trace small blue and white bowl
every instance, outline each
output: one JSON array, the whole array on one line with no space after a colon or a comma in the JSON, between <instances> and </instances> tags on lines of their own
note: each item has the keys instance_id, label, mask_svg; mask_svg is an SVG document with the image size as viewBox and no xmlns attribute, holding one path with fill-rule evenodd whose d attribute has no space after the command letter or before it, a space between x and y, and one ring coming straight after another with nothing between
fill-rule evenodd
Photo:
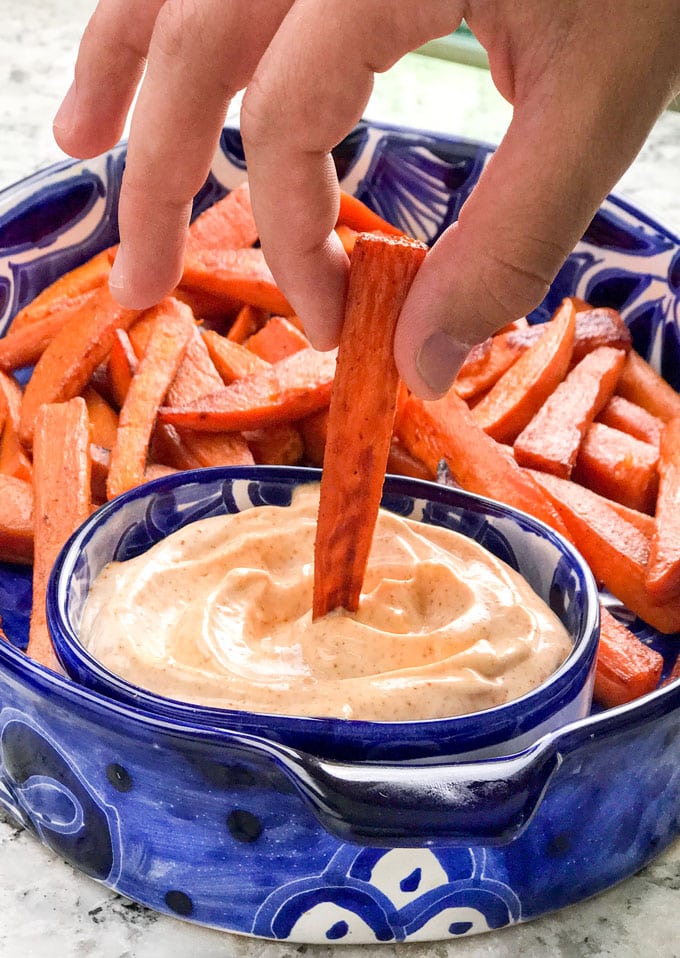
<instances>
[{"instance_id":1,"label":"small blue and white bowl","mask_svg":"<svg viewBox=\"0 0 680 958\"><path fill-rule=\"evenodd\" d=\"M181 472L146 484L110 501L89 518L65 546L53 570L47 600L47 618L57 653L68 674L81 684L108 697L141 708L160 718L193 724L198 728L226 728L310 752L318 757L346 761L412 761L416 759L468 760L515 753L546 733L589 714L599 629L599 598L593 576L579 553L564 538L526 514L456 489L429 482L389 477L385 484L382 506L400 515L457 531L476 541L517 570L560 619L572 639L573 649L561 666L537 688L501 706L453 718L402 722L377 722L262 714L187 704L141 689L108 670L80 643L79 628L90 585L105 565L141 554L164 537L194 521L263 505L287 506L297 485L319 481L319 470L284 467L230 467Z\"/></svg>"}]
</instances>

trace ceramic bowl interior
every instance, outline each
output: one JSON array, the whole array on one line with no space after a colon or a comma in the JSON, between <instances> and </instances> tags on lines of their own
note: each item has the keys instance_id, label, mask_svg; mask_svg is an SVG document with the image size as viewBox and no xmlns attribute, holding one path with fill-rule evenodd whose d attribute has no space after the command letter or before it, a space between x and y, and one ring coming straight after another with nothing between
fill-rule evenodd
<instances>
[{"instance_id":1,"label":"ceramic bowl interior","mask_svg":"<svg viewBox=\"0 0 680 958\"><path fill-rule=\"evenodd\" d=\"M296 485L319 479L318 470L265 467L243 467L195 471L158 479L109 502L94 514L70 540L55 566L48 595L48 621L59 657L69 674L85 686L157 714L206 726L234 727L271 735L274 739L329 754L330 741L335 755L340 742L352 756L376 757L434 754L508 753L529 743L542 733L588 713L592 694L592 676L599 621L598 595L592 575L578 553L566 541L532 518L464 492L431 483L389 477L382 504L392 511L428 524L442 525L471 537L519 571L559 617L573 640L573 650L559 669L540 687L503 706L450 719L384 723L265 715L186 704L140 689L105 669L82 645L77 634L90 583L107 562L133 557L185 524L214 515L236 512L262 504L288 505Z\"/></svg>"}]
</instances>

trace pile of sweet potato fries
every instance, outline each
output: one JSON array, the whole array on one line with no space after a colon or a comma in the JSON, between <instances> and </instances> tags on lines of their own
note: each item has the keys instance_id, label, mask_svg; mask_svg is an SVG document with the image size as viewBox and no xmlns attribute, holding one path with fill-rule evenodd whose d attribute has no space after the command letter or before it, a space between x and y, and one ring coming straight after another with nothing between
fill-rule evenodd
<instances>
[{"instance_id":1,"label":"pile of sweet potato fries","mask_svg":"<svg viewBox=\"0 0 680 958\"><path fill-rule=\"evenodd\" d=\"M419 399L400 385L392 354L394 323L426 249L344 192L336 228L352 260L346 317L340 349L324 354L313 349L263 260L245 182L196 219L191 227L183 277L177 289L154 308L139 312L120 308L109 295L107 281L114 250L108 249L53 283L17 314L0 345L0 560L33 564L34 593L28 654L49 667L59 669L45 624L45 589L50 570L61 544L95 507L123 491L168 471L205 466L263 463L324 465L315 564L314 615L357 606L385 471L434 480L442 460L459 486L525 510L558 530L582 552L599 584L655 629L666 634L680 630L680 397L632 347L629 331L617 311L567 298L549 322L532 326L522 319L472 350L447 396L433 403ZM623 703L658 687L663 659L603 608L595 697L607 707ZM23 388L16 373L32 371Z\"/></svg>"}]
</instances>

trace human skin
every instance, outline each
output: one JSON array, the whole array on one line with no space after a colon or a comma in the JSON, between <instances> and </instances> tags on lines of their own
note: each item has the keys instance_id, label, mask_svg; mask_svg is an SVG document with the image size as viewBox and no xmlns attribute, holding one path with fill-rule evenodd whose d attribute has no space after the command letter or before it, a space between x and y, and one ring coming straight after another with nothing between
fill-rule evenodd
<instances>
[{"instance_id":1,"label":"human skin","mask_svg":"<svg viewBox=\"0 0 680 958\"><path fill-rule=\"evenodd\" d=\"M679 0L471 0L467 3L436 0L203 0L100 0L81 41L74 78L53 125L58 144L70 155L83 158L101 154L119 141L137 89L119 210L121 244L111 278L112 293L125 306L140 308L153 304L174 287L180 277L192 199L207 176L231 98L245 87L240 118L253 204L265 256L278 283L300 317L313 344L323 350L338 344L349 262L333 232L338 206L338 186L330 151L358 122L369 98L374 76L426 41L453 31L464 18L488 53L493 82L514 108L510 127L457 220L431 248L405 302L395 336L395 357L403 380L418 395L431 399L445 393L470 346L535 307L602 201L639 152L653 124L680 86Z\"/></svg>"}]
</instances>

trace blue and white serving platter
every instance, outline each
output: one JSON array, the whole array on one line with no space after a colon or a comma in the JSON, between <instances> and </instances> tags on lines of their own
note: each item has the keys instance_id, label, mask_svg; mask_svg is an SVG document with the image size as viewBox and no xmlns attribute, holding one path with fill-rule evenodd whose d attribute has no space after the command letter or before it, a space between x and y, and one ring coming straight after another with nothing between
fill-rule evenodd
<instances>
[{"instance_id":1,"label":"blue and white serving platter","mask_svg":"<svg viewBox=\"0 0 680 958\"><path fill-rule=\"evenodd\" d=\"M426 838L410 848L388 842L356 843L323 828L276 765L223 730L195 736L190 726L170 728L131 705L118 704L39 667L24 656L31 596L30 569L0 565L0 614L11 644L0 644L0 804L40 840L95 880L159 911L205 925L250 935L301 942L352 943L449 939L527 921L593 895L636 872L680 834L680 683L665 685L631 705L593 714L546 736L540 746L552 769L533 816L508 840L459 843ZM126 153L123 146L94 161L58 164L0 193L0 329L49 282L117 240L116 207ZM680 387L680 242L662 226L613 196L605 201L532 320L544 320L567 293L619 309L631 328L634 344L676 388ZM387 219L431 243L457 216L493 150L486 145L425 132L362 122L334 151L341 183ZM238 128L226 127L211 175L195 201L198 213L247 176ZM665 655L667 677L676 659L679 637L664 637L636 621L639 635ZM199 817L185 799L194 790L209 796L210 816ZM140 797L156 814L143 821L129 812Z\"/></svg>"}]
</instances>

